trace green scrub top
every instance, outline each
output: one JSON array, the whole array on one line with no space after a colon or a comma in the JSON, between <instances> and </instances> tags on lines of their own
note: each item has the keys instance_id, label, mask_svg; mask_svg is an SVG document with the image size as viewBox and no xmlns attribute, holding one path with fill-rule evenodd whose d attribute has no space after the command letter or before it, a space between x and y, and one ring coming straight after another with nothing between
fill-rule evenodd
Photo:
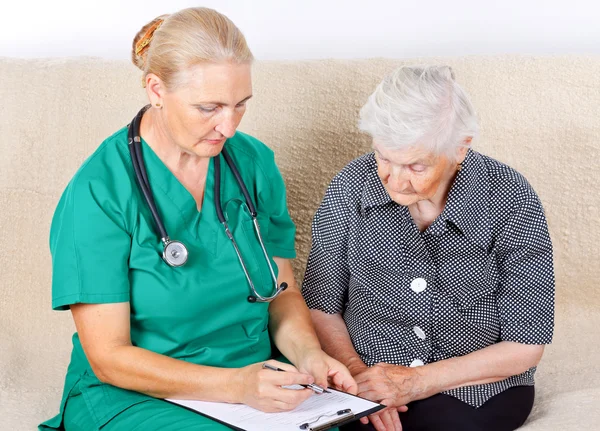
<instances>
[{"instance_id":1,"label":"green scrub top","mask_svg":"<svg viewBox=\"0 0 600 431\"><path fill-rule=\"evenodd\" d=\"M63 193L53 218L50 239L53 266L52 287L52 307L56 310L68 310L70 304L131 302L131 338L133 345L188 362L217 367L242 367L272 357L268 326L268 304L247 302L251 291L233 247L216 215L213 192L214 176L213 160L209 166L203 205L199 213L194 199L145 142L142 143L143 155L155 201L171 239L182 241L189 249L189 259L183 267L169 267L161 258L163 247L148 208L135 179L124 128L108 138L80 168ZM295 227L288 213L284 183L270 149L253 137L239 132L225 143L257 208L259 225L270 257L294 258ZM67 372L60 414L41 425L39 429L61 429L64 407L70 396L81 394L98 428L132 405L149 400L149 396L102 383L96 378L84 353L77 333L74 333L71 361ZM273 283L241 191L229 167L222 158L221 199L224 213L240 249L258 293L267 297L273 293Z\"/></svg>"}]
</instances>

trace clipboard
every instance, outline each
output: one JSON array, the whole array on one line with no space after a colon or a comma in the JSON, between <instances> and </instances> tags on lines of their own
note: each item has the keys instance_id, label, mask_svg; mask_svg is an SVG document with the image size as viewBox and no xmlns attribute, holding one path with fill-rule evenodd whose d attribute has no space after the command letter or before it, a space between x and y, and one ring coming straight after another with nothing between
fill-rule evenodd
<instances>
[{"instance_id":1,"label":"clipboard","mask_svg":"<svg viewBox=\"0 0 600 431\"><path fill-rule=\"evenodd\" d=\"M289 412L271 413L264 413L245 405L207 402L203 401L182 400L166 399L166 401L199 414L237 431L263 431L267 429L271 431L324 431L347 424L385 408L383 405L349 394L329 388L330 394L315 394L295 409Z\"/></svg>"}]
</instances>

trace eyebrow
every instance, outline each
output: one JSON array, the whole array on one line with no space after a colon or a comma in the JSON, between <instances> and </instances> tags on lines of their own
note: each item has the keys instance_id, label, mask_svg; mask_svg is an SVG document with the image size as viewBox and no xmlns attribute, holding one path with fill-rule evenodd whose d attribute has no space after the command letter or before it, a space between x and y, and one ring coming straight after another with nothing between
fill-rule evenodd
<instances>
[{"instance_id":1,"label":"eyebrow","mask_svg":"<svg viewBox=\"0 0 600 431\"><path fill-rule=\"evenodd\" d=\"M428 165L431 162L425 158L421 158L410 160L406 163L401 163L404 165L409 165L407 166L418 164ZM374 150L379 156L379 157L387 160L378 150L374 148Z\"/></svg>"},{"instance_id":2,"label":"eyebrow","mask_svg":"<svg viewBox=\"0 0 600 431\"><path fill-rule=\"evenodd\" d=\"M229 106L227 105L229 104L218 101L202 101L204 102L195 103L192 105L196 106L212 104L222 106ZM254 96L250 95L245 98L236 104L237 105L241 104L247 101Z\"/></svg>"},{"instance_id":3,"label":"eyebrow","mask_svg":"<svg viewBox=\"0 0 600 431\"><path fill-rule=\"evenodd\" d=\"M429 162L429 160L422 158L418 158L420 159L417 159L407 164L409 165L420 164L427 165Z\"/></svg>"}]
</instances>

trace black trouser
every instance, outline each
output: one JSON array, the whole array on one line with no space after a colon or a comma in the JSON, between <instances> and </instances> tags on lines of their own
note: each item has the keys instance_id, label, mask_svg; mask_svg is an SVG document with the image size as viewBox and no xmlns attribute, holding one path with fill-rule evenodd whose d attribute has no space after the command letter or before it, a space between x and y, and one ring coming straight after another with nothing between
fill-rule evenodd
<instances>
[{"instance_id":1,"label":"black trouser","mask_svg":"<svg viewBox=\"0 0 600 431\"><path fill-rule=\"evenodd\" d=\"M520 427L526 420L532 409L535 393L534 386L517 386L509 389L489 399L484 405L477 409L451 396L439 394L426 399L410 403L408 411L399 415L404 431L511 431ZM351 424L341 427L340 431L370 431L376 429L370 424L364 425L357 421Z\"/></svg>"}]
</instances>

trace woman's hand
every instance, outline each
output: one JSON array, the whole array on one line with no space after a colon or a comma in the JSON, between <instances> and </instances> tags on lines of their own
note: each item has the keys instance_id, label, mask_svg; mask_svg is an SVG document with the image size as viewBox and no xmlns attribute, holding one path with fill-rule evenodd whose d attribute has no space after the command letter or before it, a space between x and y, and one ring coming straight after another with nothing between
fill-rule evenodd
<instances>
[{"instance_id":1,"label":"woman's hand","mask_svg":"<svg viewBox=\"0 0 600 431\"><path fill-rule=\"evenodd\" d=\"M406 411L408 408L397 409L392 407L388 407L376 413L360 419L363 424L367 424L370 422L377 431L402 431L402 427L398 412L399 411Z\"/></svg>"},{"instance_id":2,"label":"woman's hand","mask_svg":"<svg viewBox=\"0 0 600 431\"><path fill-rule=\"evenodd\" d=\"M335 389L355 395L357 392L357 384L348 370L343 364L328 355L320 349L315 349L311 350L307 350L299 359L296 364L300 372L307 373L314 376L316 384L324 388L331 386Z\"/></svg>"},{"instance_id":3,"label":"woman's hand","mask_svg":"<svg viewBox=\"0 0 600 431\"><path fill-rule=\"evenodd\" d=\"M310 389L286 389L281 386L309 384L314 383L315 379L310 374L299 372L294 366L270 359L269 364L282 369L287 372L279 372L263 368L264 362L254 364L238 369L231 382L235 400L264 412L279 412L292 410L310 397L314 392Z\"/></svg>"},{"instance_id":4,"label":"woman's hand","mask_svg":"<svg viewBox=\"0 0 600 431\"><path fill-rule=\"evenodd\" d=\"M389 407L400 408L412 401L419 398L419 396L423 391L421 387L423 383L418 373L415 368L401 366L384 363L378 363L355 377L358 385L358 395L367 399L379 402Z\"/></svg>"},{"instance_id":5,"label":"woman's hand","mask_svg":"<svg viewBox=\"0 0 600 431\"><path fill-rule=\"evenodd\" d=\"M365 367L359 374L353 375L358 385L358 395L362 397L382 404L389 407L367 417L359 420L365 424L370 422L377 431L402 431L402 426L398 412L404 412L408 410L406 406L407 401L402 404L403 397L400 394L404 391L396 385L402 386L405 380L411 380L410 378L397 380L401 383L396 383L396 378L403 375L407 369L409 374L413 369L403 367L405 370L394 370L397 366L384 363L380 363L370 368Z\"/></svg>"}]
</instances>

